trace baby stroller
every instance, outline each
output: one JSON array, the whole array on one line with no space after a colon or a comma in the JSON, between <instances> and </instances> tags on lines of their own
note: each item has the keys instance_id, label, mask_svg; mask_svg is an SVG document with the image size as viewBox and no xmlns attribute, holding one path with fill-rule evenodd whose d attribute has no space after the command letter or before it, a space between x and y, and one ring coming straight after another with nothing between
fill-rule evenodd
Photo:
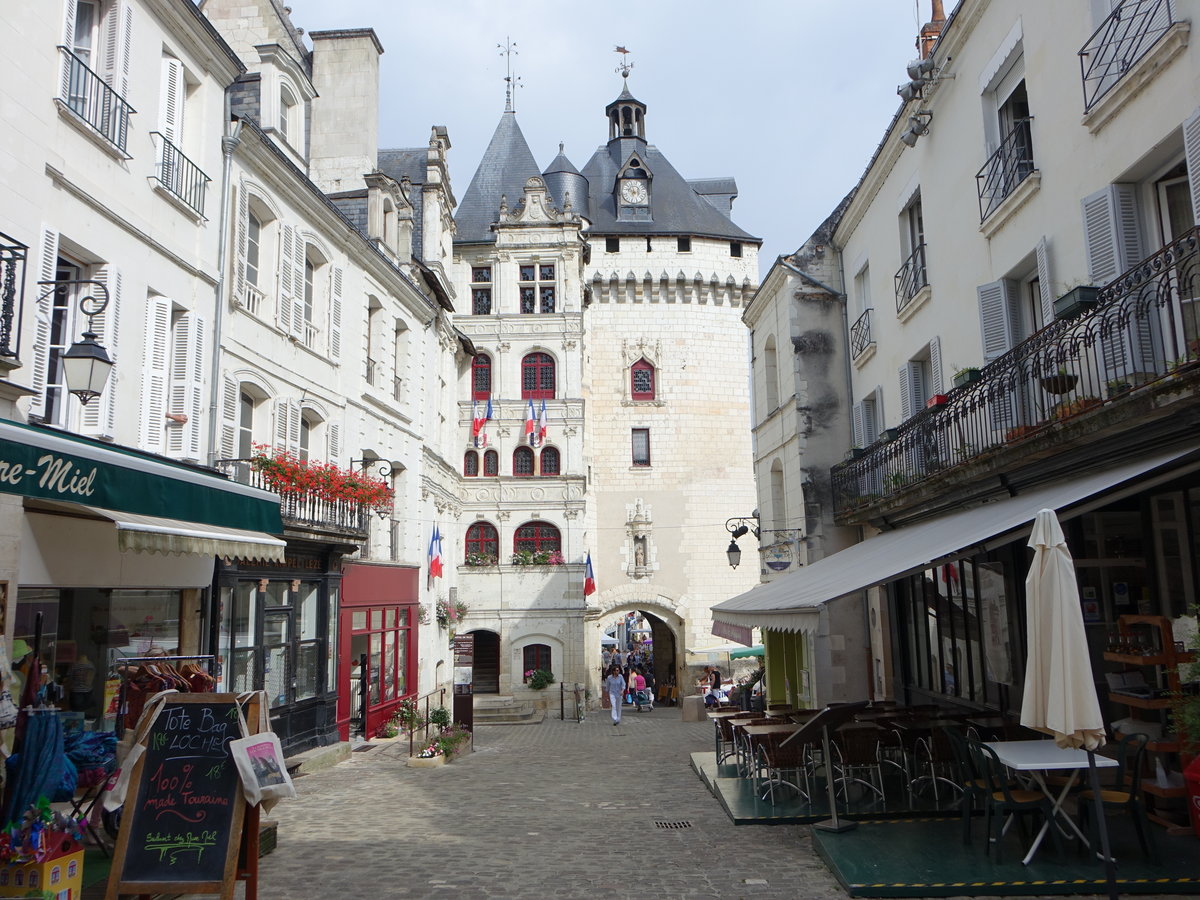
<instances>
[{"instance_id":1,"label":"baby stroller","mask_svg":"<svg viewBox=\"0 0 1200 900\"><path fill-rule=\"evenodd\" d=\"M634 697L635 707L638 712L645 711L653 711L654 704L653 692L648 688L634 691Z\"/></svg>"}]
</instances>

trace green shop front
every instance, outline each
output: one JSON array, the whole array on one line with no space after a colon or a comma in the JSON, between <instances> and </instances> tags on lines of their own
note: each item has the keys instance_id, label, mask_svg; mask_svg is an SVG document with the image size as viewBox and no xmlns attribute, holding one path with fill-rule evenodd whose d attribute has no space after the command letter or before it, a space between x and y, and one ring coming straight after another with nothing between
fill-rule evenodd
<instances>
[{"instance_id":1,"label":"green shop front","mask_svg":"<svg viewBox=\"0 0 1200 900\"><path fill-rule=\"evenodd\" d=\"M210 470L50 429L0 420L0 531L6 538L0 551L0 618L10 655L33 646L40 613L42 678L59 686L66 706L89 728L111 728L115 721L116 670L122 657L211 653L211 598L216 559L272 563L286 558L277 496L232 482Z\"/></svg>"}]
</instances>

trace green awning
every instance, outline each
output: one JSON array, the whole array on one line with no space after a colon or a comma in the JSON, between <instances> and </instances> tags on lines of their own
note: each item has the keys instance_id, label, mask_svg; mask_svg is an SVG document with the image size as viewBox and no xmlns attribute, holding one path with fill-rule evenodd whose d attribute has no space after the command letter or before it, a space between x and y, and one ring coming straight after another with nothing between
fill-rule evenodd
<instances>
[{"instance_id":1,"label":"green awning","mask_svg":"<svg viewBox=\"0 0 1200 900\"><path fill-rule=\"evenodd\" d=\"M85 438L0 420L0 492L55 501L65 501L114 511L268 534L283 533L278 495L234 482L207 471L124 448L104 445Z\"/></svg>"},{"instance_id":2,"label":"green awning","mask_svg":"<svg viewBox=\"0 0 1200 900\"><path fill-rule=\"evenodd\" d=\"M730 660L752 657L762 657L764 654L764 645L755 645L754 646L739 650L731 651L729 655Z\"/></svg>"}]
</instances>

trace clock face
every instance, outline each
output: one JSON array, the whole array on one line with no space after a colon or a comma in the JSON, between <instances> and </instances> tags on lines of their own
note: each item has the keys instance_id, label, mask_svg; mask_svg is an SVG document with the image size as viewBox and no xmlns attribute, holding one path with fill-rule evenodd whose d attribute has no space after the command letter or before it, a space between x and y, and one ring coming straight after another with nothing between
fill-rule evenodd
<instances>
[{"instance_id":1,"label":"clock face","mask_svg":"<svg viewBox=\"0 0 1200 900\"><path fill-rule=\"evenodd\" d=\"M648 195L647 189L645 183L639 180L627 180L622 182L620 190L622 200L631 204L642 204L646 202Z\"/></svg>"}]
</instances>

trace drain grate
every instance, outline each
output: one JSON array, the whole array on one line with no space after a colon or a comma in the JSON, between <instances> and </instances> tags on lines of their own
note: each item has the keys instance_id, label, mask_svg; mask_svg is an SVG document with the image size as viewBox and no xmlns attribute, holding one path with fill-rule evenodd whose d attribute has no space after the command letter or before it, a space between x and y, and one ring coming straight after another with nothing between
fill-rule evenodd
<instances>
[{"instance_id":1,"label":"drain grate","mask_svg":"<svg viewBox=\"0 0 1200 900\"><path fill-rule=\"evenodd\" d=\"M654 823L655 827L665 829L684 829L692 827L690 822L685 820L678 820L676 821L655 821Z\"/></svg>"}]
</instances>

